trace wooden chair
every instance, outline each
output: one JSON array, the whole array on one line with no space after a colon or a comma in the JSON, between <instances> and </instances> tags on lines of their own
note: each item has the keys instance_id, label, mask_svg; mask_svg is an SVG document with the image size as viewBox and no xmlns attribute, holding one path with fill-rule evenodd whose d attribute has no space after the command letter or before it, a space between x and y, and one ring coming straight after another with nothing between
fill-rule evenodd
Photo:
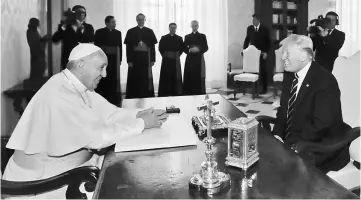
<instances>
[{"instance_id":1,"label":"wooden chair","mask_svg":"<svg viewBox=\"0 0 361 200\"><path fill-rule=\"evenodd\" d=\"M243 73L243 69L233 69L231 63L228 63L227 72L227 88L234 89L235 87L235 85L234 76L239 74Z\"/></svg>"},{"instance_id":2,"label":"wooden chair","mask_svg":"<svg viewBox=\"0 0 361 200\"><path fill-rule=\"evenodd\" d=\"M76 168L50 178L34 181L25 181L21 182L13 181L1 180L1 195L2 199L12 197L10 198L17 197L32 196L49 192L56 190L65 186L69 186L68 187L65 194L67 199L88 199L86 193L81 192L80 187L84 182L85 192L90 193L94 192L95 188L98 178L100 172L101 164L97 166L84 166ZM102 157L100 161L102 163L104 156L108 151L113 150L115 145L105 148L97 150L90 150L94 153ZM2 158L2 162L7 162L7 161Z\"/></svg>"},{"instance_id":3,"label":"wooden chair","mask_svg":"<svg viewBox=\"0 0 361 200\"><path fill-rule=\"evenodd\" d=\"M282 48L278 48L280 49L275 50L275 60L276 58L275 65L275 69L273 78L274 86L274 97L275 99L278 92L278 90L282 91L283 74L284 70L284 62L283 64L281 57L282 59Z\"/></svg>"},{"instance_id":4,"label":"wooden chair","mask_svg":"<svg viewBox=\"0 0 361 200\"><path fill-rule=\"evenodd\" d=\"M249 47L244 50L243 51L243 73L234 76L234 81L237 81L241 83L252 83L253 87L252 95L252 99L254 99L256 95L258 87L257 86L259 78L259 71L260 57L261 51L256 48L255 46L251 45ZM234 91L234 99L235 97L237 92L237 88L235 88ZM243 90L243 95L245 95L246 88L244 85Z\"/></svg>"},{"instance_id":5,"label":"wooden chair","mask_svg":"<svg viewBox=\"0 0 361 200\"><path fill-rule=\"evenodd\" d=\"M1 180L1 195L2 199L4 198L20 196L24 196L40 194L48 192L53 191L67 185L66 198L69 199L87 199L86 194L80 192L79 188L82 183L85 183L85 190L88 192L94 192L99 173L99 168L92 166L85 166L70 170L59 175L42 180L32 181L17 182L13 181Z\"/></svg>"}]
</instances>

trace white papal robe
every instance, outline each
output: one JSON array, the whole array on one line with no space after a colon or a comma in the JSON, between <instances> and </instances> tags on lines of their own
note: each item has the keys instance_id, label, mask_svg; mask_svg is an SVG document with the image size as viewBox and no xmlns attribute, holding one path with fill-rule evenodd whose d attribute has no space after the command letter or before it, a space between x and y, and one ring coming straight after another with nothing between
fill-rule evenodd
<instances>
[{"instance_id":1,"label":"white papal robe","mask_svg":"<svg viewBox=\"0 0 361 200\"><path fill-rule=\"evenodd\" d=\"M53 76L34 96L27 106L23 114L9 140L7 148L16 150L14 155L10 158L3 175L3 179L13 181L29 181L43 179L56 175L77 167L87 165L95 165L99 167L98 158L85 149L99 149L112 145L116 140L138 134L142 132L144 128L144 120L135 117L139 109L129 109L119 108L111 104L101 96L95 92L89 91L67 68L61 72ZM56 194L52 192L37 196L35 198L65 198L65 188L61 188L62 192Z\"/></svg>"}]
</instances>

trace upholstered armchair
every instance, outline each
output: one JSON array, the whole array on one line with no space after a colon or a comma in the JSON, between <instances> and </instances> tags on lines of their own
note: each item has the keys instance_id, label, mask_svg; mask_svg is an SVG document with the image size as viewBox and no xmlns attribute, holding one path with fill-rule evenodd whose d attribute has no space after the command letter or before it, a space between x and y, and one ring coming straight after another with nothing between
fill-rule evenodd
<instances>
[{"instance_id":1,"label":"upholstered armchair","mask_svg":"<svg viewBox=\"0 0 361 200\"><path fill-rule=\"evenodd\" d=\"M253 87L252 94L252 98L254 99L256 95L258 87L257 86L259 78L259 63L261 51L256 48L255 46L251 45L244 50L243 51L243 72L240 74L234 76L234 81L236 81L242 83L252 83ZM235 86L234 93L234 98L236 98L235 96L237 92L237 88ZM245 95L246 88L244 85L243 90L243 95Z\"/></svg>"},{"instance_id":2,"label":"upholstered armchair","mask_svg":"<svg viewBox=\"0 0 361 200\"><path fill-rule=\"evenodd\" d=\"M284 65L281 59L282 55L282 49L280 48L275 50L275 59L276 59L275 63L275 67L273 79L274 85L274 98L276 98L277 92L278 90L282 91L282 85L283 79L284 73L283 75L284 69Z\"/></svg>"}]
</instances>

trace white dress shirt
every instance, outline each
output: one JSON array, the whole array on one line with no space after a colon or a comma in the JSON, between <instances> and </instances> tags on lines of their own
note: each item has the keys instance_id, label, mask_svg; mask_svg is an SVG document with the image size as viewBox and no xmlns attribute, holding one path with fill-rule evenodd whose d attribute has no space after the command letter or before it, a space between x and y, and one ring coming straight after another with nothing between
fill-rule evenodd
<instances>
[{"instance_id":1,"label":"white dress shirt","mask_svg":"<svg viewBox=\"0 0 361 200\"><path fill-rule=\"evenodd\" d=\"M296 95L298 95L300 89L309 69L311 65L312 61L310 61L307 65L298 72L297 71L298 78L298 82L297 86Z\"/></svg>"},{"instance_id":2,"label":"white dress shirt","mask_svg":"<svg viewBox=\"0 0 361 200\"><path fill-rule=\"evenodd\" d=\"M259 22L258 26L254 26L255 30L257 30L258 33L260 25L260 24Z\"/></svg>"}]
</instances>

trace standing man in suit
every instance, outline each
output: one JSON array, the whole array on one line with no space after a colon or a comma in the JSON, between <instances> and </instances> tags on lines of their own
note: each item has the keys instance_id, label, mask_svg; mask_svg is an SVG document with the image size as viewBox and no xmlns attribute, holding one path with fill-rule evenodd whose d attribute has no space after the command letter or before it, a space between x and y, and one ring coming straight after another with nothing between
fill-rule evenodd
<instances>
[{"instance_id":1,"label":"standing man in suit","mask_svg":"<svg viewBox=\"0 0 361 200\"><path fill-rule=\"evenodd\" d=\"M155 46L158 42L154 33L152 29L144 26L146 19L144 14L141 13L136 16L136 20L138 25L128 30L124 42L126 45L126 52L128 67L128 71L126 91L126 98L141 98L154 97L154 88L153 79L152 68L156 60Z\"/></svg>"},{"instance_id":2,"label":"standing man in suit","mask_svg":"<svg viewBox=\"0 0 361 200\"><path fill-rule=\"evenodd\" d=\"M321 143L332 143L337 141L338 136L350 127L343 122L340 98L340 92L337 81L333 75L328 71L315 62L313 62L313 45L312 41L309 37L301 35L291 35L284 41L282 58L286 71L283 83L283 89L279 108L277 114L277 119L273 132L276 138L283 142L288 148L292 148L301 142L306 141ZM349 161L348 145L338 151L325 154L312 154L305 152L300 156L311 160L315 166L325 173L331 170L336 171L344 167Z\"/></svg>"},{"instance_id":3,"label":"standing man in suit","mask_svg":"<svg viewBox=\"0 0 361 200\"><path fill-rule=\"evenodd\" d=\"M207 42L206 35L198 32L199 25L197 20L193 20L191 23L192 33L185 36L184 45L184 51L187 55L185 63L184 73L183 92L184 95L200 95L206 93L205 83L205 79L206 71L205 66L204 53L208 51L208 46Z\"/></svg>"},{"instance_id":4,"label":"standing man in suit","mask_svg":"<svg viewBox=\"0 0 361 200\"><path fill-rule=\"evenodd\" d=\"M94 38L94 29L92 25L85 22L86 16L86 11L84 6L77 5L72 8L73 15L69 10L68 16L63 16L63 18L58 26L58 30L54 34L52 38L53 42L58 43L56 42L62 41L62 45L61 64L64 70L68 62L68 58L72 49L80 43L89 43L93 42ZM75 19L72 17L75 13Z\"/></svg>"},{"instance_id":5,"label":"standing man in suit","mask_svg":"<svg viewBox=\"0 0 361 200\"><path fill-rule=\"evenodd\" d=\"M120 67L122 59L122 37L121 32L115 29L116 25L116 21L114 16L107 16L105 19L105 23L106 27L96 30L95 36L94 43L104 51L108 59L108 65L106 69L107 73L107 76L100 80L99 84L95 92L97 92L111 103L115 105L120 106L121 97L120 78Z\"/></svg>"},{"instance_id":6,"label":"standing man in suit","mask_svg":"<svg viewBox=\"0 0 361 200\"><path fill-rule=\"evenodd\" d=\"M315 59L318 63L329 71L332 72L335 60L338 56L339 51L343 45L345 40L345 33L334 28L337 25L339 25L339 18L336 13L331 11L326 14L326 18L329 18L329 23L325 29L319 26L317 27L319 30L318 34L311 35L314 45L314 50L316 50L315 55Z\"/></svg>"},{"instance_id":7,"label":"standing man in suit","mask_svg":"<svg viewBox=\"0 0 361 200\"><path fill-rule=\"evenodd\" d=\"M244 42L243 49L245 49L250 45L254 45L257 49L261 51L260 62L260 78L262 85L262 90L259 94L265 94L267 91L268 83L267 76L267 62L268 52L270 48L270 35L269 31L267 27L260 23L260 19L259 15L253 13L252 18L253 16L253 22L252 20L253 25L248 26L247 30L247 34Z\"/></svg>"}]
</instances>

